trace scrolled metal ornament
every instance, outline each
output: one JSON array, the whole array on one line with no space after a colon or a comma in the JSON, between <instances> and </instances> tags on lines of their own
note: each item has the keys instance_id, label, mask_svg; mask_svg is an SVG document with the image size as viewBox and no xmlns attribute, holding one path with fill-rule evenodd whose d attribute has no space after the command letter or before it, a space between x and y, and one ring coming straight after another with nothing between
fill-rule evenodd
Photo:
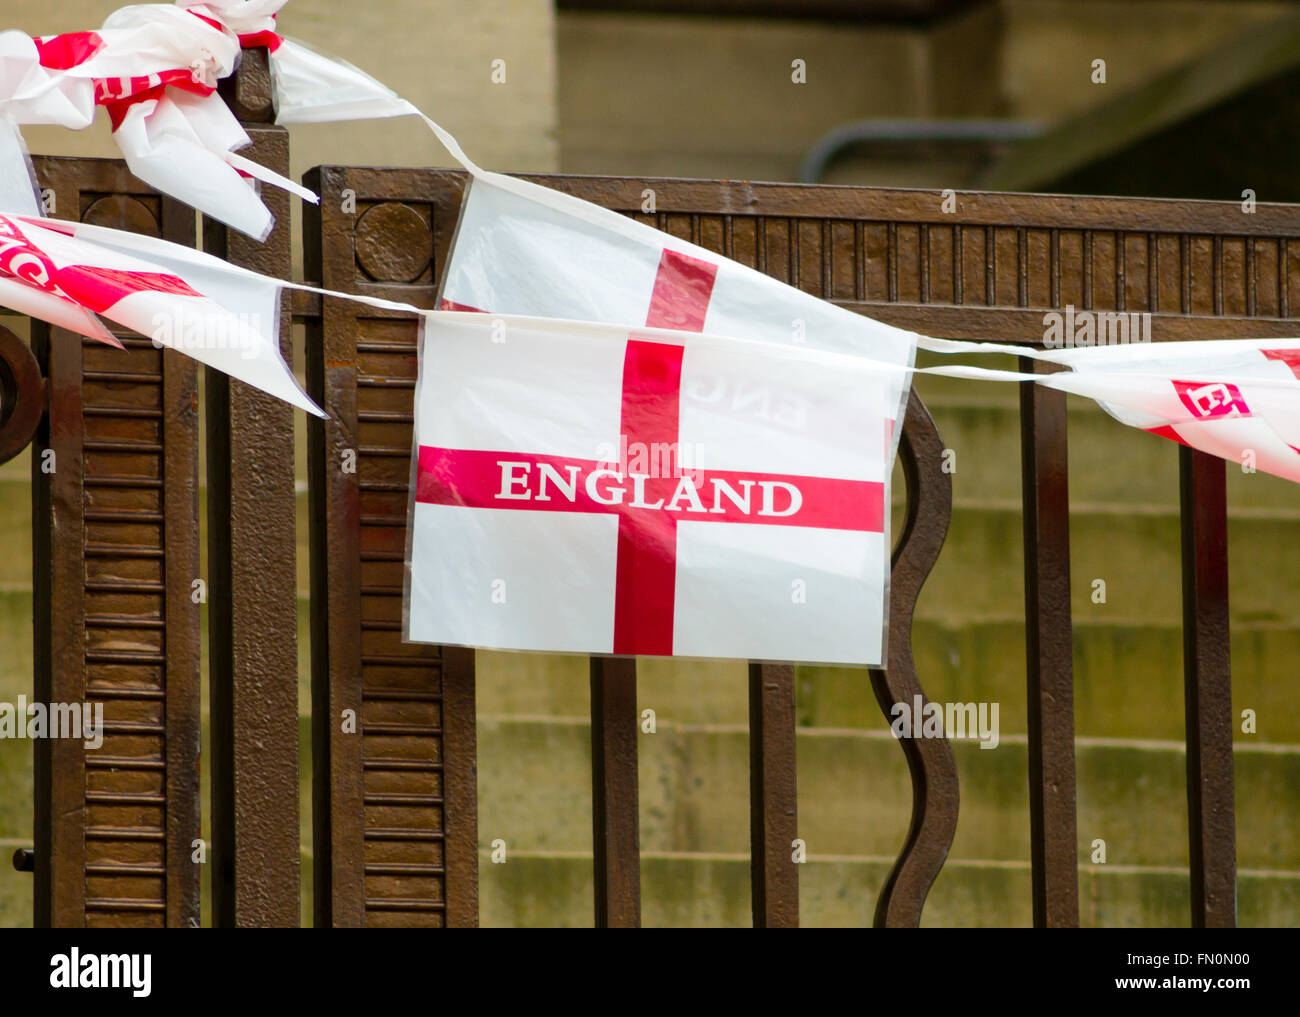
<instances>
[{"instance_id":1,"label":"scrolled metal ornament","mask_svg":"<svg viewBox=\"0 0 1300 1017\"><path fill-rule=\"evenodd\" d=\"M7 328L0 327L0 464L10 461L23 451L32 441L44 411L45 397L45 382L36 359L27 344Z\"/></svg>"}]
</instances>

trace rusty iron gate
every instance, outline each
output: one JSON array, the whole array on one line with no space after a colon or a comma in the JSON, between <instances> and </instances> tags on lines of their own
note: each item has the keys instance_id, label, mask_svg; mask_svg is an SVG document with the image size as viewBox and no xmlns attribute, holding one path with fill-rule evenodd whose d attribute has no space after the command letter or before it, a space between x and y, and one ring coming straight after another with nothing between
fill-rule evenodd
<instances>
[{"instance_id":1,"label":"rusty iron gate","mask_svg":"<svg viewBox=\"0 0 1300 1017\"><path fill-rule=\"evenodd\" d=\"M198 372L193 362L135 336L124 353L34 324L34 352L0 333L0 461L18 454L33 432L36 696L45 701L104 702L108 723L103 750L87 754L78 741L36 744L35 848L17 860L34 871L37 925L198 925L199 877L192 855L200 820L200 622L191 591L199 570ZM315 923L340 926L471 926L478 923L474 653L401 643L400 618L417 326L410 316L299 294L285 304L307 329L307 386L331 417L309 431ZM907 190L698 181L548 176L531 178L642 220L853 310L933 335L1039 344L1045 308L1151 312L1155 340L1292 335L1300 292L1300 207L1261 205L1247 217L1236 204L969 193L946 215L934 194ZM206 401L213 916L218 925L296 925L300 909L293 423L287 407L208 371ZM1021 397L1033 915L1038 927L1079 923L1065 394L1024 386ZM1192 924L1234 925L1236 900L1224 462L1183 448L1181 454L1185 676ZM303 234L307 278L326 287L432 307L467 177L451 170L323 167L307 175L323 203L306 211ZM635 660L591 660L592 813L597 926L636 926L640 920ZM749 669L753 921L761 927L798 924L794 668L753 662ZM910 655L911 617L921 586L942 549L952 503L940 438L920 397L911 395L899 452L906 481L906 522L893 554L890 669L870 675L881 710L924 692ZM901 740L914 792L911 826L876 904L878 926L915 926L953 838L959 806L955 761L947 740ZM116 161L44 158L37 171L62 215L196 243L194 214L144 188ZM226 95L255 138L253 156L287 172L288 136L272 124L264 54L251 50ZM287 278L291 267L287 201L269 194L280 225L265 246L204 223L202 245L234 262ZM658 212L640 213L644 188L654 188ZM336 722L350 709L360 721L355 735Z\"/></svg>"}]
</instances>

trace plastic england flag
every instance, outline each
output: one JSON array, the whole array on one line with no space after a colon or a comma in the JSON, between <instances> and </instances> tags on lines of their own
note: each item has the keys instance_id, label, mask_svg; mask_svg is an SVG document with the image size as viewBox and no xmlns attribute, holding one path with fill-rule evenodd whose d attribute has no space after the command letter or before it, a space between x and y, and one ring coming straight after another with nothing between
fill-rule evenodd
<instances>
[{"instance_id":1,"label":"plastic england flag","mask_svg":"<svg viewBox=\"0 0 1300 1017\"><path fill-rule=\"evenodd\" d=\"M880 440L896 381L861 358L696 333L506 316L438 312L425 319L417 392L404 635L410 641L517 650L782 660L883 665L889 542L887 449Z\"/></svg>"}]
</instances>

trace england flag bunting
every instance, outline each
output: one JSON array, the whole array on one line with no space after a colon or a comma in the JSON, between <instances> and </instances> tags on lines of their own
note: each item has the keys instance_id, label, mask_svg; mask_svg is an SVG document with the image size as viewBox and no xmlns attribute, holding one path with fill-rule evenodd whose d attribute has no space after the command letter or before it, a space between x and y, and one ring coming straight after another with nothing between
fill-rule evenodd
<instances>
[{"instance_id":1,"label":"england flag bunting","mask_svg":"<svg viewBox=\"0 0 1300 1017\"><path fill-rule=\"evenodd\" d=\"M178 0L174 7L163 4L129 5L110 14L100 29L33 38L19 31L0 32L0 115L20 124L46 124L82 129L92 124L97 106L106 110L116 142L131 172L147 184L246 234L264 241L275 222L255 190L255 181L272 184L315 203L312 191L238 154L251 140L217 92L218 81L234 72L243 48L266 47L270 52L277 123L318 122L419 114L413 106L361 71L321 55L278 34L275 17L287 0L207 0L201 4Z\"/></svg>"},{"instance_id":2,"label":"england flag bunting","mask_svg":"<svg viewBox=\"0 0 1300 1017\"><path fill-rule=\"evenodd\" d=\"M849 664L882 664L888 554L888 451L880 430L894 409L889 391L897 384L861 358L696 333L497 315L447 313L428 316L416 400L413 502L410 516L406 635L414 641L522 650L818 661Z\"/></svg>"},{"instance_id":3,"label":"england flag bunting","mask_svg":"<svg viewBox=\"0 0 1300 1017\"><path fill-rule=\"evenodd\" d=\"M1300 340L1294 339L1162 343L1049 351L1044 358L1071 367L1072 371L1052 376L1057 387L1096 399L1105 410L1121 422L1211 454L1251 472L1259 470L1300 483Z\"/></svg>"},{"instance_id":4,"label":"england flag bunting","mask_svg":"<svg viewBox=\"0 0 1300 1017\"><path fill-rule=\"evenodd\" d=\"M268 47L279 123L417 115L472 175L436 312L372 298L335 296L424 315L424 353L416 405L406 631L412 640L521 649L883 663L888 567L889 479L916 351L1029 355L1070 369L1043 376L962 366L926 368L925 373L1040 384L1094 399L1121 422L1257 470L1300 481L1300 339L1143 344L1048 351L926 338L847 312L737 263L577 198L477 168L449 133L367 74L280 36L274 19L286 0L180 1L119 9L96 31L38 38L0 32L0 304L106 343L117 343L100 316L319 415L279 352L281 290L311 287L266 277L158 239L43 218L17 123L86 127L103 105L129 167L140 179L236 229L264 238L273 224L254 182L273 183L314 201L311 192L236 154L250 139L215 92L246 46Z\"/></svg>"},{"instance_id":5,"label":"england flag bunting","mask_svg":"<svg viewBox=\"0 0 1300 1017\"><path fill-rule=\"evenodd\" d=\"M596 206L526 182L479 172L468 189L438 304L442 310L600 322L622 326L620 345L628 328L647 327L732 337L757 370L716 380L714 415L741 419L756 414L807 422L817 388L792 389L781 385L779 371L803 357L823 374L855 362L854 377L871 378L862 390L870 408L852 417L858 428L849 433L805 432L804 461L815 462L813 447L857 449L878 465L881 505L888 506L890 475L917 336L849 312L778 282L755 270ZM735 612L724 625L717 609L702 616L718 623L690 630L697 603L673 590L701 588L689 557L676 556L678 527L670 525L681 506L646 517L630 507L619 512L616 568L619 584L610 639L599 652L819 660L879 664L883 657L883 592L888 586L889 554L846 555L845 562L876 574L854 574L859 595L830 604L823 588L811 606L797 598L808 596L806 586L790 586L800 578L774 572L750 589L757 595L794 600L803 609L790 616L781 602L781 624L755 604L747 616L759 622L751 628ZM734 461L708 459L712 436L686 432L685 418L678 418L682 386L663 392L665 414L646 416L634 408L652 398L644 378L688 371L690 348L676 369L643 357L646 347L632 345L623 358L624 409L618 433L601 433L601 444L620 450L615 460L625 483L651 483L632 453L664 445L696 450L713 469L733 471ZM761 466L761 454L773 436L750 429L754 491L765 491L761 477L789 473L821 492L817 471ZM423 618L441 602L411 595L409 637L437 641ZM439 447L421 428L423 402L417 410L416 470L430 461L426 447ZM788 523L779 532L746 537L793 548L808 533L793 533ZM417 591L419 572L433 561L425 541L426 554L411 561ZM842 609L861 609L865 597L874 608L850 621ZM823 518L814 504L795 511L800 519ZM838 633L834 638L808 639L829 626ZM730 530L715 526L710 539L729 539ZM771 520L756 508L752 527ZM728 594L733 604L747 603L734 589ZM464 587L464 597L477 597L479 587ZM881 547L888 547L882 509ZM774 365L778 373L758 371L759 365ZM523 343L513 342L509 351L517 356ZM564 643L530 648L566 649ZM674 605L689 604L687 618ZM806 656L820 643L822 655ZM727 340L711 338L712 349Z\"/></svg>"},{"instance_id":6,"label":"england flag bunting","mask_svg":"<svg viewBox=\"0 0 1300 1017\"><path fill-rule=\"evenodd\" d=\"M49 219L0 215L0 303L85 336L120 346L98 316L152 339L160 347L172 348L311 413L324 415L303 391L283 357L278 344L282 282L236 268L215 257L150 238L104 228Z\"/></svg>"},{"instance_id":7,"label":"england flag bunting","mask_svg":"<svg viewBox=\"0 0 1300 1017\"><path fill-rule=\"evenodd\" d=\"M1025 356L1070 369L1044 376L964 366L925 368L916 372L992 381L1032 382L1091 399L1121 423L1225 459L1249 473L1261 471L1300 483L1300 339L1260 339L1143 343L1043 350L992 343L959 342L920 337L918 347L940 353L1000 353Z\"/></svg>"}]
</instances>

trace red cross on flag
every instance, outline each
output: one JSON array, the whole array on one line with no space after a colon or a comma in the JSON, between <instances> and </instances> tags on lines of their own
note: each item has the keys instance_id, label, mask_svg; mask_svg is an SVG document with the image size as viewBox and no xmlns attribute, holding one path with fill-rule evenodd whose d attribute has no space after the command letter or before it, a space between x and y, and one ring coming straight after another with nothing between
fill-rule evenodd
<instances>
[{"instance_id":1,"label":"red cross on flag","mask_svg":"<svg viewBox=\"0 0 1300 1017\"><path fill-rule=\"evenodd\" d=\"M779 498L783 473L802 478L799 490L820 490L821 478L849 479L844 474L807 469L826 448L850 449L879 467L855 480L881 484L882 505L889 505L889 479L917 336L846 311L741 264L616 213L542 186L476 170L462 209L441 295L440 308L606 323L623 328L592 334L616 336L620 365L628 329L646 326L737 338L758 371L778 365L835 363L847 371L854 360L866 357L895 369L870 373L870 412L859 416L861 428L844 434L806 433L805 460L761 465L770 436L758 428L745 432L755 446L737 460L753 465L752 495ZM878 662L882 659L883 591L888 585L888 554L846 558L876 571L860 581L857 600L845 592L846 614L838 615L825 604L791 617L784 607L760 610L744 597L746 567L740 557L711 559L720 586L708 587L677 558L639 550L631 537L645 525L620 516L617 570L622 608L610 622L614 642L591 638L568 649L603 647L605 652ZM742 530L706 529L712 540L758 541L769 549L759 559L817 570L814 530L755 511ZM673 433L670 410L651 427L644 416L628 408L618 440L632 446ZM748 401L771 391L770 378L758 376L737 383L727 396L734 402L717 413L744 415ZM718 617L724 606L702 614L693 598L706 587L712 595L736 600L728 625L695 629L693 619ZM675 404L673 395L633 387L627 399ZM652 635L632 625L656 612L661 620ZM844 530L873 547L889 545L851 526ZM795 513L802 519L822 518L818 501ZM728 472L738 467L726 459L709 462L712 468ZM691 563L697 526L683 545ZM629 383L640 356L626 354ZM822 640L812 637L819 624L830 624ZM726 504L709 518L730 519ZM777 597L774 586L762 585L762 596ZM861 613L865 589L870 589L868 613ZM858 362L850 373L860 378L865 367ZM663 533L683 533L663 522ZM811 387L800 398L817 399ZM664 547L667 536L647 546Z\"/></svg>"},{"instance_id":2,"label":"red cross on flag","mask_svg":"<svg viewBox=\"0 0 1300 1017\"><path fill-rule=\"evenodd\" d=\"M442 313L426 319L416 412L407 632L412 641L520 650L793 660L861 664L882 664L888 548L887 449L879 437L889 412L887 378L861 358L685 332L465 313ZM702 290L709 273L688 263L681 270Z\"/></svg>"}]
</instances>

